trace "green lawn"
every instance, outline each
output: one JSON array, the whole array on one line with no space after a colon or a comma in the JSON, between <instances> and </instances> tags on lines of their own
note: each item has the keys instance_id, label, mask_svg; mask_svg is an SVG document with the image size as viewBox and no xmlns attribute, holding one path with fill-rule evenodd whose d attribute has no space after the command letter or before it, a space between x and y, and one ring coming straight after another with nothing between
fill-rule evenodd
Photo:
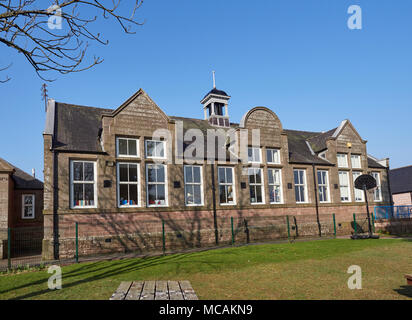
<instances>
[{"instance_id":1,"label":"green lawn","mask_svg":"<svg viewBox=\"0 0 412 320\"><path fill-rule=\"evenodd\" d=\"M11 275L0 275L0 299L108 299L122 280L190 280L200 299L412 299L412 286L407 288L404 273L412 273L412 241L389 239L356 241L343 239L329 240L248 246L156 257L85 263L63 267L63 290L52 291L47 288L48 270ZM350 265L359 265L362 269L362 290L349 290L346 283L350 275L346 272Z\"/></svg>"}]
</instances>

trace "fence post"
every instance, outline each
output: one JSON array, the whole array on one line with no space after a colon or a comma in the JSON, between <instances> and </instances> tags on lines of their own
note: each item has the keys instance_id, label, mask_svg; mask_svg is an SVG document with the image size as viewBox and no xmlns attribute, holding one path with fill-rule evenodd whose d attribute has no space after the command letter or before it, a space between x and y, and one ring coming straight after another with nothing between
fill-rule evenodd
<instances>
[{"instance_id":1,"label":"fence post","mask_svg":"<svg viewBox=\"0 0 412 320\"><path fill-rule=\"evenodd\" d=\"M231 226L232 240L232 244L233 246L235 242L234 233L234 224L233 217L231 217Z\"/></svg>"},{"instance_id":2,"label":"fence post","mask_svg":"<svg viewBox=\"0 0 412 320\"><path fill-rule=\"evenodd\" d=\"M372 232L375 233L375 218L373 214L372 217Z\"/></svg>"},{"instance_id":3,"label":"fence post","mask_svg":"<svg viewBox=\"0 0 412 320\"><path fill-rule=\"evenodd\" d=\"M75 225L75 229L76 237L75 241L76 251L75 260L76 258L76 263L79 263L78 245L78 222L76 222Z\"/></svg>"},{"instance_id":4,"label":"fence post","mask_svg":"<svg viewBox=\"0 0 412 320\"><path fill-rule=\"evenodd\" d=\"M354 212L353 217L354 222L354 226L355 236L357 233L357 226L356 219L356 215Z\"/></svg>"},{"instance_id":5,"label":"fence post","mask_svg":"<svg viewBox=\"0 0 412 320\"><path fill-rule=\"evenodd\" d=\"M290 241L290 229L289 216L286 216L287 224L287 228L288 238Z\"/></svg>"},{"instance_id":6,"label":"fence post","mask_svg":"<svg viewBox=\"0 0 412 320\"><path fill-rule=\"evenodd\" d=\"M244 219L245 228L246 238L247 244L249 244L250 240L249 230L248 225L248 223L246 219Z\"/></svg>"},{"instance_id":7,"label":"fence post","mask_svg":"<svg viewBox=\"0 0 412 320\"><path fill-rule=\"evenodd\" d=\"M7 250L8 264L8 269L11 270L11 228L8 228L8 238L7 242L8 248L7 247L8 252Z\"/></svg>"},{"instance_id":8,"label":"fence post","mask_svg":"<svg viewBox=\"0 0 412 320\"><path fill-rule=\"evenodd\" d=\"M163 255L165 255L166 248L165 239L165 223L163 219L162 220L162 245Z\"/></svg>"},{"instance_id":9,"label":"fence post","mask_svg":"<svg viewBox=\"0 0 412 320\"><path fill-rule=\"evenodd\" d=\"M331 214L333 215L333 220L334 232L334 236L335 238L337 234L336 225L335 213Z\"/></svg>"}]
</instances>

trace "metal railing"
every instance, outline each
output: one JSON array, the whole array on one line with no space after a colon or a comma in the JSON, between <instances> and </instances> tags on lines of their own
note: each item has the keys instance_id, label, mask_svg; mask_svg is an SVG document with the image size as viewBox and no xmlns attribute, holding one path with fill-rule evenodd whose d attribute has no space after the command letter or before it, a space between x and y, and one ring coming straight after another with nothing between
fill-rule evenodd
<instances>
[{"instance_id":1,"label":"metal railing","mask_svg":"<svg viewBox=\"0 0 412 320\"><path fill-rule=\"evenodd\" d=\"M375 220L385 219L389 220L390 219L408 219L412 218L412 206L375 206L374 210L374 214Z\"/></svg>"}]
</instances>

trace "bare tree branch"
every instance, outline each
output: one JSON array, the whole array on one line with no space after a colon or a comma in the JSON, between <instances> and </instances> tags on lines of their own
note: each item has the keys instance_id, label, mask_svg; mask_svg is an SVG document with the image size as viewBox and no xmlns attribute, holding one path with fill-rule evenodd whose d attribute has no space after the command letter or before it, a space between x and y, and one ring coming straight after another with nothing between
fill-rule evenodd
<instances>
[{"instance_id":1,"label":"bare tree branch","mask_svg":"<svg viewBox=\"0 0 412 320\"><path fill-rule=\"evenodd\" d=\"M40 4L45 2L40 0L0 0L0 42L24 55L40 77L47 81L53 81L42 75L50 71L64 74L83 71L103 62L103 58L95 57L90 61L85 61L89 42L96 42L107 46L108 41L103 39L100 33L92 30L92 24L97 20L99 15L105 19L113 19L125 33L130 34L136 33L132 28L144 24L136 21L135 16L136 11L143 4L143 0L52 0L48 8L39 8ZM125 10L131 12L130 16L126 16ZM126 1L125 8L120 7ZM90 16L91 11L97 15ZM8 78L0 82L8 81Z\"/></svg>"}]
</instances>

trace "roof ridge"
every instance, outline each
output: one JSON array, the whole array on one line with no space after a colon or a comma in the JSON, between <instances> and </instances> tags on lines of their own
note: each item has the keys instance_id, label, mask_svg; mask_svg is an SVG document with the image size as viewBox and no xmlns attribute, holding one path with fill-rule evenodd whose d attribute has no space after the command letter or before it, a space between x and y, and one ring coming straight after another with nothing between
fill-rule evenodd
<instances>
[{"instance_id":1,"label":"roof ridge","mask_svg":"<svg viewBox=\"0 0 412 320\"><path fill-rule=\"evenodd\" d=\"M54 103L59 104L63 104L72 107L78 107L82 108L95 109L105 111L114 111L114 109L106 108L96 107L92 106L88 106L75 104L63 102L59 102L57 101Z\"/></svg>"},{"instance_id":2,"label":"roof ridge","mask_svg":"<svg viewBox=\"0 0 412 320\"><path fill-rule=\"evenodd\" d=\"M390 169L390 171L393 171L401 169L412 168L412 165L408 165L408 166L399 167L399 168Z\"/></svg>"}]
</instances>

